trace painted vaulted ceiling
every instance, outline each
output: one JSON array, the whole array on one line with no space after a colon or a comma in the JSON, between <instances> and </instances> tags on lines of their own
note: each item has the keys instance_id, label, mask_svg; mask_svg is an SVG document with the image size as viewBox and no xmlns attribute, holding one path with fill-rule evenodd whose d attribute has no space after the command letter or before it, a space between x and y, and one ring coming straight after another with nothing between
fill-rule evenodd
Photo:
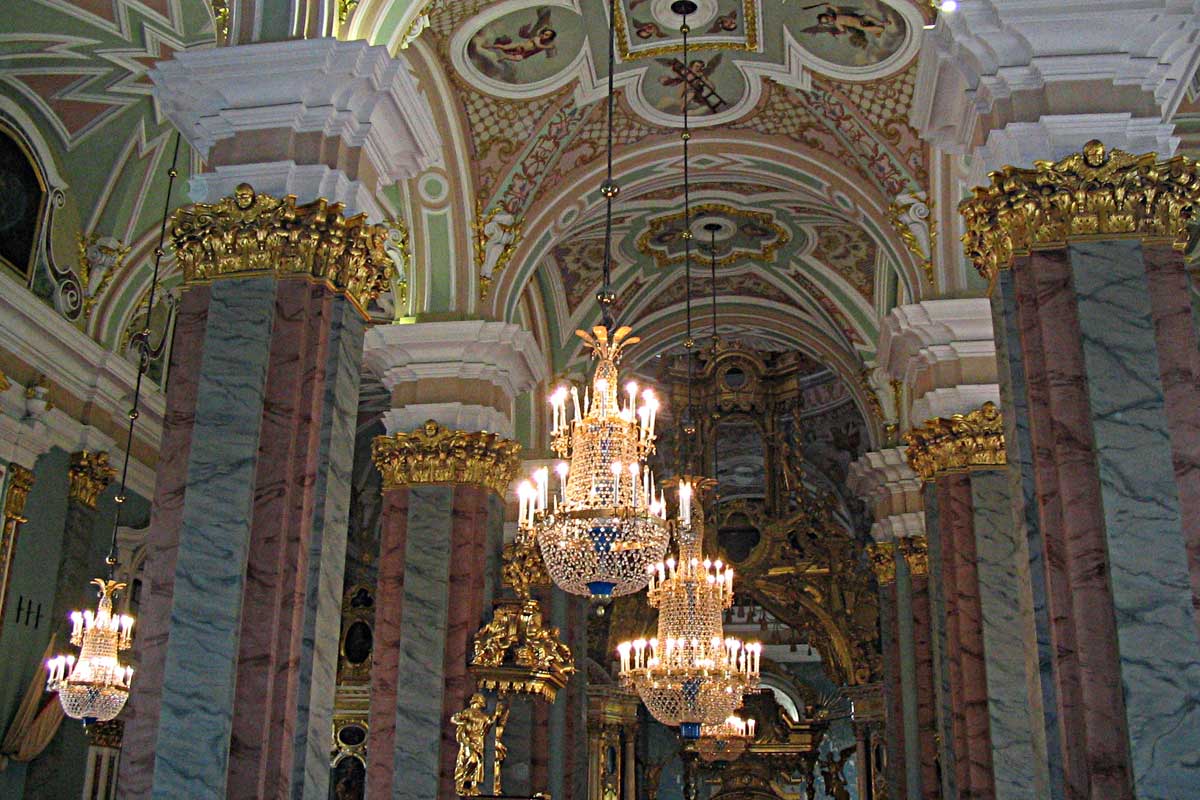
<instances>
[{"instance_id":1,"label":"painted vaulted ceiling","mask_svg":"<svg viewBox=\"0 0 1200 800\"><path fill-rule=\"evenodd\" d=\"M430 99L445 145L442 161L424 174L382 192L385 202L412 230L414 261L408 315L476 315L520 321L534 331L560 372L580 360L574 329L594 323L604 244L604 204L599 191L605 168L608 0L22 0L0 20L0 109L11 126L34 131L32 146L59 177L63 192L34 291L98 340L119 350L145 290L172 136L153 103L147 69L180 48L303 35L363 38L405 55ZM907 0L847 0L837 6L796 0L700 0L685 66L677 19L668 0L618 0L614 170L621 189L614 218L614 279L622 322L635 323L647 338L639 359L677 347L685 336L681 106L687 101L692 122L693 302L707 304L713 288L709 253L715 244L719 324L726 336L805 351L831 366L853 385L872 355L880 318L894 305L930 294L927 152L907 122L915 81L915 58L928 9ZM81 240L115 251L129 250L105 284L67 291L70 273L80 285ZM716 223L715 243L701 228Z\"/></svg>"}]
</instances>

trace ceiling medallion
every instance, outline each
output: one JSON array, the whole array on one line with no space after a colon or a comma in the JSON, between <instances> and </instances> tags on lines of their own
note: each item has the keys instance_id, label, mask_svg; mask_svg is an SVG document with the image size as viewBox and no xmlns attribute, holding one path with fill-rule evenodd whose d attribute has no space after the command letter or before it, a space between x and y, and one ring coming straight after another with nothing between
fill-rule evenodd
<instances>
[{"instance_id":1,"label":"ceiling medallion","mask_svg":"<svg viewBox=\"0 0 1200 800\"><path fill-rule=\"evenodd\" d=\"M744 260L752 260L758 263L770 263L774 261L776 252L791 242L791 234L776 221L772 213L739 208L728 204L711 202L694 205L687 227L691 228L694 236L705 223L718 223L727 234L718 240L727 251L717 258L717 266L729 266ZM683 212L675 212L650 219L646 230L635 240L635 248L642 254L652 258L659 269L683 263L684 255L682 246L685 223Z\"/></svg>"}]
</instances>

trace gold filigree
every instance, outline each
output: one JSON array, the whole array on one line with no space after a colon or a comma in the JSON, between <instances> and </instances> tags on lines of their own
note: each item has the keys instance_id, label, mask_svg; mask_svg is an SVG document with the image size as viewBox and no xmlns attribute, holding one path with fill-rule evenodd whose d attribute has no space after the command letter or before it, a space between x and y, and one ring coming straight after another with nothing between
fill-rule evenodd
<instances>
[{"instance_id":1,"label":"gold filigree","mask_svg":"<svg viewBox=\"0 0 1200 800\"><path fill-rule=\"evenodd\" d=\"M0 392L6 391L11 388L11 384L6 375L0 369Z\"/></svg>"},{"instance_id":2,"label":"gold filigree","mask_svg":"<svg viewBox=\"0 0 1200 800\"><path fill-rule=\"evenodd\" d=\"M520 444L489 432L469 432L445 428L430 419L423 427L411 433L379 436L373 442L372 453L375 465L381 472L385 490L410 485L437 483L478 485L488 488L504 496L517 473Z\"/></svg>"},{"instance_id":3,"label":"gold filigree","mask_svg":"<svg viewBox=\"0 0 1200 800\"><path fill-rule=\"evenodd\" d=\"M131 251L131 247L125 245L118 240L113 239L113 244L102 243L102 239L106 238L94 232L88 235L79 234L77 249L79 261L77 268L83 297L81 317L84 321L90 316L100 296L107 288L115 274L123 268L125 259ZM99 266L88 252L94 248L102 258L111 259L111 264L105 267L98 283L93 289L91 285L94 271Z\"/></svg>"},{"instance_id":4,"label":"gold filigree","mask_svg":"<svg viewBox=\"0 0 1200 800\"><path fill-rule=\"evenodd\" d=\"M477 200L474 218L472 225L474 236L474 250L476 265L480 272L480 299L487 298L494 279L507 267L521 239L524 221L515 219L499 205L486 212L481 202ZM493 263L489 264L490 248L495 246L500 248ZM497 244L493 246L492 239L497 239Z\"/></svg>"},{"instance_id":5,"label":"gold filigree","mask_svg":"<svg viewBox=\"0 0 1200 800\"><path fill-rule=\"evenodd\" d=\"M559 629L545 625L539 602L533 599L503 599L496 602L492 620L476 634L470 668L481 688L506 693L524 693L542 697L552 703L558 690L565 686L568 678L575 670L572 652L560 639Z\"/></svg>"},{"instance_id":6,"label":"gold filigree","mask_svg":"<svg viewBox=\"0 0 1200 800\"><path fill-rule=\"evenodd\" d=\"M935 271L933 263L933 255L937 236L932 202L925 204L928 210L928 218L925 220L930 238L928 253L910 226L901 218L919 202L915 201L902 205L893 201L889 206L888 211L889 221L922 270L931 286L935 285Z\"/></svg>"},{"instance_id":7,"label":"gold filigree","mask_svg":"<svg viewBox=\"0 0 1200 800\"><path fill-rule=\"evenodd\" d=\"M6 520L15 520L21 524L27 521L23 516L25 505L34 482L34 472L18 464L12 463L8 465L9 483L4 503L4 516Z\"/></svg>"},{"instance_id":8,"label":"gold filigree","mask_svg":"<svg viewBox=\"0 0 1200 800\"><path fill-rule=\"evenodd\" d=\"M924 536L897 537L896 543L907 564L910 573L914 576L923 576L928 575L929 567L927 538Z\"/></svg>"},{"instance_id":9,"label":"gold filigree","mask_svg":"<svg viewBox=\"0 0 1200 800\"><path fill-rule=\"evenodd\" d=\"M878 582L882 585L890 584L895 582L896 575L895 546L893 542L887 541L883 542L874 542L867 544L867 551L870 562Z\"/></svg>"},{"instance_id":10,"label":"gold filigree","mask_svg":"<svg viewBox=\"0 0 1200 800\"><path fill-rule=\"evenodd\" d=\"M1002 414L994 403L987 402L981 408L964 415L955 415L950 418L936 418L928 420L923 427L915 428L904 435L907 446L906 457L909 464L924 480L931 480L940 472L1001 466L1006 464L1006 455Z\"/></svg>"},{"instance_id":11,"label":"gold filigree","mask_svg":"<svg viewBox=\"0 0 1200 800\"><path fill-rule=\"evenodd\" d=\"M124 721L115 719L104 722L96 722L90 725L85 729L91 746L115 749L120 749L123 741Z\"/></svg>"},{"instance_id":12,"label":"gold filigree","mask_svg":"<svg viewBox=\"0 0 1200 800\"><path fill-rule=\"evenodd\" d=\"M220 278L273 274L280 278L305 277L323 282L349 299L365 317L370 302L389 287L395 269L385 250L386 228L366 223L365 213L346 219L341 203L329 203L323 199L299 206L294 195L279 199L255 192L250 185L242 183L232 195L213 204L196 204L180 208L173 217L172 236L185 285L207 283Z\"/></svg>"},{"instance_id":13,"label":"gold filigree","mask_svg":"<svg viewBox=\"0 0 1200 800\"><path fill-rule=\"evenodd\" d=\"M40 374L25 388L25 396L27 400L36 400L44 402L44 410L49 411L55 407L52 397L52 388L47 378L44 374Z\"/></svg>"},{"instance_id":14,"label":"gold filigree","mask_svg":"<svg viewBox=\"0 0 1200 800\"><path fill-rule=\"evenodd\" d=\"M385 249L392 261L395 269L392 286L397 314L402 315L407 313L412 262L411 241L409 229L402 217L397 216L385 220L384 225L388 232Z\"/></svg>"},{"instance_id":15,"label":"gold filigree","mask_svg":"<svg viewBox=\"0 0 1200 800\"><path fill-rule=\"evenodd\" d=\"M871 384L871 369L864 368L859 374L860 385L863 391L865 400L873 415L878 421L882 422L887 418L881 402L874 388Z\"/></svg>"},{"instance_id":16,"label":"gold filigree","mask_svg":"<svg viewBox=\"0 0 1200 800\"><path fill-rule=\"evenodd\" d=\"M1200 200L1200 182L1195 161L1182 156L1159 162L1155 153L1133 155L1120 150L1107 150L1101 142L1092 140L1080 152L1056 162L1036 161L1032 170L1008 166L991 174L991 185L973 189L973 195L958 206L965 220L964 251L981 275L990 280L1010 266L1015 256L1026 255L1034 250L1062 247L1068 242L1091 239L1129 238L1186 247L1189 223L1196 217L1195 207Z\"/></svg>"},{"instance_id":17,"label":"gold filigree","mask_svg":"<svg viewBox=\"0 0 1200 800\"><path fill-rule=\"evenodd\" d=\"M107 488L116 475L116 469L109 465L109 456L107 452L93 452L85 450L72 454L69 470L69 497L92 509L96 508L99 495Z\"/></svg>"},{"instance_id":18,"label":"gold filigree","mask_svg":"<svg viewBox=\"0 0 1200 800\"><path fill-rule=\"evenodd\" d=\"M516 537L503 547L501 572L503 585L510 587L519 599L530 599L532 587L548 587L553 584L534 538L522 530Z\"/></svg>"}]
</instances>

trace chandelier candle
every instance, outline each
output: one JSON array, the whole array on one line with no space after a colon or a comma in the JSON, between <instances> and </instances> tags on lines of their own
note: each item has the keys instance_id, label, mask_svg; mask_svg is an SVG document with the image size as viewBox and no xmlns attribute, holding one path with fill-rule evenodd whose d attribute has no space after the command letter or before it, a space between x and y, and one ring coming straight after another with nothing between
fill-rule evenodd
<instances>
[{"instance_id":1,"label":"chandelier candle","mask_svg":"<svg viewBox=\"0 0 1200 800\"><path fill-rule=\"evenodd\" d=\"M669 542L665 497L656 496L653 473L645 461L654 451L657 398L649 389L640 394L636 382L626 383L622 399L617 366L624 348L639 341L626 326L616 329L610 337L607 327L597 326L591 333L579 332L598 360L590 391L585 390L581 404L579 389L559 387L548 396L552 410L551 446L564 461L556 465L559 492L552 507L549 501L549 469L543 466L518 488L520 527L530 531L538 542L546 567L555 584L567 592L594 597L618 596L639 591L648 583L647 567L662 559ZM567 399L571 398L574 415L568 420Z\"/></svg>"}]
</instances>

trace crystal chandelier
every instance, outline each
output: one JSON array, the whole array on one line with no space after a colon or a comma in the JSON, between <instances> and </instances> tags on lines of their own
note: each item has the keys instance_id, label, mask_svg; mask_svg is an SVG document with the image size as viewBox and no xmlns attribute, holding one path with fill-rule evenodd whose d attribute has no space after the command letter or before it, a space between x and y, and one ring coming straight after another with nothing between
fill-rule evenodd
<instances>
[{"instance_id":1,"label":"crystal chandelier","mask_svg":"<svg viewBox=\"0 0 1200 800\"><path fill-rule=\"evenodd\" d=\"M743 719L736 715L732 715L719 725L703 725L697 747L701 759L709 763L720 761L731 762L740 757L755 738L756 724L754 719Z\"/></svg>"},{"instance_id":2,"label":"crystal chandelier","mask_svg":"<svg viewBox=\"0 0 1200 800\"><path fill-rule=\"evenodd\" d=\"M99 587L99 601L97 611L73 611L70 617L72 623L71 644L80 648L80 656L60 655L49 660L47 690L57 692L65 714L71 718L80 719L86 724L110 721L122 710L128 697L133 668L121 664L118 653L131 647L134 619L129 615L113 615L113 592L124 588L125 584L97 578L92 581Z\"/></svg>"},{"instance_id":3,"label":"crystal chandelier","mask_svg":"<svg viewBox=\"0 0 1200 800\"><path fill-rule=\"evenodd\" d=\"M96 611L73 611L70 616L72 627L70 643L79 648L79 655L59 655L47 661L47 691L57 693L65 715L82 721L84 725L113 720L122 710L129 696L134 668L122 664L118 655L132 645L133 616L113 614L114 594L126 586L115 580L118 563L118 535L126 496L128 475L136 422L138 418L143 384L155 348L150 343L150 327L159 281L162 256L173 188L176 180L181 137L177 132L168 180L158 245L154 251L153 268L146 306L145 327L133 337L132 343L138 354L137 375L128 421L124 458L119 489L114 499L116 503L109 554L105 557L109 577L93 579L92 584L99 586L99 599Z\"/></svg>"},{"instance_id":4,"label":"crystal chandelier","mask_svg":"<svg viewBox=\"0 0 1200 800\"><path fill-rule=\"evenodd\" d=\"M538 543L548 572L557 586L571 593L599 597L619 596L641 590L648 583L648 567L663 558L669 542L665 498L657 491L652 471L644 461L653 453L658 402L651 390L640 392L636 382L626 384L622 403L617 367L624 347L640 341L625 326L614 331L610 341L608 329L597 325L591 334L579 331L598 361L591 387L580 400L579 389L559 387L550 397L553 412L552 449L565 460L556 466L558 492L551 508L549 468L543 467L518 488L520 528L531 531ZM568 395L572 413L568 420Z\"/></svg>"},{"instance_id":5,"label":"crystal chandelier","mask_svg":"<svg viewBox=\"0 0 1200 800\"><path fill-rule=\"evenodd\" d=\"M666 726L679 726L684 739L700 738L703 725L722 725L742 703L743 693L757 686L762 645L724 636L723 612L731 606L734 596L732 567L704 558L701 547L703 533L702 512L692 519L693 484L685 480L679 484L678 559L670 558L651 567L648 597L650 605L659 609L657 637L623 642L618 646L621 684L636 691L653 716Z\"/></svg>"}]
</instances>

